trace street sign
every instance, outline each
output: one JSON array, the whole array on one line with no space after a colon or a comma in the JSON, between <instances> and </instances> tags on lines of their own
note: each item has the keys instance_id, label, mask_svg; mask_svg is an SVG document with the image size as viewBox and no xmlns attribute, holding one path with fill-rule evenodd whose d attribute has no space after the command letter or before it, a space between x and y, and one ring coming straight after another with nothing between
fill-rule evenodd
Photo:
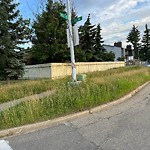
<instances>
[{"instance_id":1,"label":"street sign","mask_svg":"<svg viewBox=\"0 0 150 150\"><path fill-rule=\"evenodd\" d=\"M80 45L79 44L79 39L78 26L75 24L73 27L73 38L74 46Z\"/></svg>"},{"instance_id":2,"label":"street sign","mask_svg":"<svg viewBox=\"0 0 150 150\"><path fill-rule=\"evenodd\" d=\"M73 42L74 46L80 45L79 44L79 39L78 26L76 24L72 27L73 35ZM66 30L67 34L67 39L68 49L70 46L69 38L70 32L69 34L69 29Z\"/></svg>"},{"instance_id":3,"label":"street sign","mask_svg":"<svg viewBox=\"0 0 150 150\"><path fill-rule=\"evenodd\" d=\"M82 15L81 17L77 17L71 20L72 24L76 24L75 23L82 20Z\"/></svg>"},{"instance_id":4,"label":"street sign","mask_svg":"<svg viewBox=\"0 0 150 150\"><path fill-rule=\"evenodd\" d=\"M68 16L66 14L62 13L60 13L60 17L65 18L63 19L68 20Z\"/></svg>"}]
</instances>

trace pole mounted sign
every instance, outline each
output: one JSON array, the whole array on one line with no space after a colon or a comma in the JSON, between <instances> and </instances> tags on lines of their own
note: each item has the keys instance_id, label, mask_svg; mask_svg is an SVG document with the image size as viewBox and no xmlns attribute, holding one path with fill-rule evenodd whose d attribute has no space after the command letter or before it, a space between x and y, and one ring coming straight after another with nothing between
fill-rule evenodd
<instances>
[{"instance_id":1,"label":"pole mounted sign","mask_svg":"<svg viewBox=\"0 0 150 150\"><path fill-rule=\"evenodd\" d=\"M60 17L65 18L63 19L68 20L68 16L64 13L60 13Z\"/></svg>"},{"instance_id":2,"label":"pole mounted sign","mask_svg":"<svg viewBox=\"0 0 150 150\"><path fill-rule=\"evenodd\" d=\"M75 18L71 20L72 24L78 23L77 22L82 20L82 16L78 17L75 17Z\"/></svg>"},{"instance_id":3,"label":"pole mounted sign","mask_svg":"<svg viewBox=\"0 0 150 150\"><path fill-rule=\"evenodd\" d=\"M72 25L73 24L76 24L77 22L82 20L82 16L78 17L76 17L71 20ZM68 20L68 16L64 13L60 13L60 17L61 17L66 20Z\"/></svg>"},{"instance_id":4,"label":"pole mounted sign","mask_svg":"<svg viewBox=\"0 0 150 150\"><path fill-rule=\"evenodd\" d=\"M77 79L76 81L76 74L75 59L74 50L74 46L79 44L78 37L79 36L75 33L79 32L77 31L77 27L75 26L76 22L81 21L82 19L82 17L77 17L73 19L71 19L71 13L70 0L67 0L67 14L63 13L60 13L60 17L61 17L66 20L67 20L68 27L67 32L67 37L68 45L70 48L71 59L72 73L72 83L76 83ZM75 38L73 38L73 29L74 31ZM72 29L72 24L75 27L73 28ZM74 41L72 40L75 39Z\"/></svg>"},{"instance_id":5,"label":"pole mounted sign","mask_svg":"<svg viewBox=\"0 0 150 150\"><path fill-rule=\"evenodd\" d=\"M72 30L71 15L70 0L67 0L67 10L68 22L69 36L69 41L70 49L71 59L72 73L72 82L75 83L76 81L76 74L75 59L74 50L73 37Z\"/></svg>"}]
</instances>

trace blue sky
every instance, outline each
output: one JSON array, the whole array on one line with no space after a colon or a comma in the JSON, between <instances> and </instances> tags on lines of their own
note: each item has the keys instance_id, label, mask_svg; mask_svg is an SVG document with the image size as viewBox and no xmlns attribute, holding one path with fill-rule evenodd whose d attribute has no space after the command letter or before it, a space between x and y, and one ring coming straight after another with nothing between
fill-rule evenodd
<instances>
[{"instance_id":1,"label":"blue sky","mask_svg":"<svg viewBox=\"0 0 150 150\"><path fill-rule=\"evenodd\" d=\"M96 24L100 23L101 25L102 31L102 35L106 44L111 44L111 46L114 42L121 41L122 40L124 48L127 44L126 42L126 38L133 25L133 24L137 26L141 32L141 36L143 33L144 28L145 30L145 24L147 23L150 29L150 0L70 0L71 2L75 7L78 16L83 16L83 21L78 24L83 24L85 21L89 13L91 14L91 20L92 24ZM33 18L35 14L40 12L40 7L42 2L46 2L46 0L17 0L20 4L19 8L23 17L28 18ZM66 0L63 1L66 3Z\"/></svg>"}]
</instances>

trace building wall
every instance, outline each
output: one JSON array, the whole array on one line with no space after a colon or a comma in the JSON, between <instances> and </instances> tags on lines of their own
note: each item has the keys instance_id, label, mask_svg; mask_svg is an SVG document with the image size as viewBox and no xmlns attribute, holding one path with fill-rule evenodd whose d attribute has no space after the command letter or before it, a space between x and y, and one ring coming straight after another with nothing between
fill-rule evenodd
<instances>
[{"instance_id":1,"label":"building wall","mask_svg":"<svg viewBox=\"0 0 150 150\"><path fill-rule=\"evenodd\" d=\"M54 79L64 77L72 74L71 64L69 63L52 63L50 64L46 64L36 65L26 66L25 69L25 73L23 77L25 79L30 79L45 78L49 78ZM85 73L97 71L102 71L107 70L113 68L117 68L126 66L124 62L79 62L77 63L76 64L76 70L77 74L81 73Z\"/></svg>"},{"instance_id":2,"label":"building wall","mask_svg":"<svg viewBox=\"0 0 150 150\"><path fill-rule=\"evenodd\" d=\"M108 52L112 52L111 51L115 53L115 61L117 61L118 57L122 57L123 53L121 48L119 47L107 45L104 45L104 47Z\"/></svg>"}]
</instances>

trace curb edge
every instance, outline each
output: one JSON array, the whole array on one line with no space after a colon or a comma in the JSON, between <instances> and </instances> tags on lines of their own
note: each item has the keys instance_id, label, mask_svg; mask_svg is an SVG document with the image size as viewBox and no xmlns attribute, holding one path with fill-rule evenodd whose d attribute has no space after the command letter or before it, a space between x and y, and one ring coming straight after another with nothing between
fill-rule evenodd
<instances>
[{"instance_id":1,"label":"curb edge","mask_svg":"<svg viewBox=\"0 0 150 150\"><path fill-rule=\"evenodd\" d=\"M26 125L18 127L2 130L0 132L0 138L8 137L12 136L21 135L19 134L24 134L32 132L43 129L65 122L69 120L70 120L83 116L87 115L91 113L94 113L99 112L105 109L109 109L108 108L119 104L122 103L133 96L134 95L144 87L148 84L150 83L150 81L140 86L136 89L128 94L116 100L100 106L98 106L89 110L87 110L73 114L68 115L63 117L61 117L54 119L49 120L37 123Z\"/></svg>"}]
</instances>

